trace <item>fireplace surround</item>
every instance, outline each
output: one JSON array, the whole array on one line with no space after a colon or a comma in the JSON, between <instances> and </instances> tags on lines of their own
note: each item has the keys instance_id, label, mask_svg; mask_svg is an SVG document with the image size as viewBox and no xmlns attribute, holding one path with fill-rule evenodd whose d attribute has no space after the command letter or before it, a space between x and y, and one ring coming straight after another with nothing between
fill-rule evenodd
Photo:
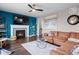
<instances>
[{"instance_id":1,"label":"fireplace surround","mask_svg":"<svg viewBox=\"0 0 79 59\"><path fill-rule=\"evenodd\" d=\"M16 36L16 34L17 30L19 32L20 31L24 31L26 33L22 33L25 35L25 39L27 37L29 37L29 26L27 25L11 25L11 38L12 36ZM21 35L21 33L19 34ZM22 37L23 36L21 36L21 37Z\"/></svg>"}]
</instances>

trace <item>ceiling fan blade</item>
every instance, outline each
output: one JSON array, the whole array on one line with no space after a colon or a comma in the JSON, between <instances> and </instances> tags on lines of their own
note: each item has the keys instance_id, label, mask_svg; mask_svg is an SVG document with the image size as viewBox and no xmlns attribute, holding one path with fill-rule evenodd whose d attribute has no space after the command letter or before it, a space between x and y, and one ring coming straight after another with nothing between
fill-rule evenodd
<instances>
[{"instance_id":1,"label":"ceiling fan blade","mask_svg":"<svg viewBox=\"0 0 79 59\"><path fill-rule=\"evenodd\" d=\"M31 10L27 12L32 12L32 10Z\"/></svg>"},{"instance_id":2,"label":"ceiling fan blade","mask_svg":"<svg viewBox=\"0 0 79 59\"><path fill-rule=\"evenodd\" d=\"M34 9L38 11L43 11L43 9Z\"/></svg>"},{"instance_id":3,"label":"ceiling fan blade","mask_svg":"<svg viewBox=\"0 0 79 59\"><path fill-rule=\"evenodd\" d=\"M31 8L34 8L29 4L27 5Z\"/></svg>"}]
</instances>

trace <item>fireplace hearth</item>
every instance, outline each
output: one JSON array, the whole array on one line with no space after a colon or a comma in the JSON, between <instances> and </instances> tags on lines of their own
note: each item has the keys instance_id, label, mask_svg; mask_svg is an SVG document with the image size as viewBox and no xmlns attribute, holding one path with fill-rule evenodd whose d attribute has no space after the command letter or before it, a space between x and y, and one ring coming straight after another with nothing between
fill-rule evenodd
<instances>
[{"instance_id":1,"label":"fireplace hearth","mask_svg":"<svg viewBox=\"0 0 79 59\"><path fill-rule=\"evenodd\" d=\"M25 30L16 30L16 38L19 39L24 39L25 37Z\"/></svg>"}]
</instances>

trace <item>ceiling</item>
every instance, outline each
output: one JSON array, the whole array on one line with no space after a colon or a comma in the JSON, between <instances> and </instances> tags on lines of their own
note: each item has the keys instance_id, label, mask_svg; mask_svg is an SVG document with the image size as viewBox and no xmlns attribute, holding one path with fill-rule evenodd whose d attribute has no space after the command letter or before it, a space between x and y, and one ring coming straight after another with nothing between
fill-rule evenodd
<instances>
[{"instance_id":1,"label":"ceiling","mask_svg":"<svg viewBox=\"0 0 79 59\"><path fill-rule=\"evenodd\" d=\"M79 5L78 3L35 3L37 6L37 8L41 8L45 11L41 12L37 11L33 12L27 12L32 9L27 6L28 3L0 3L0 10L11 12L25 15L30 16L37 17L41 17L49 15L53 13L55 13L59 11L61 11L70 7Z\"/></svg>"}]
</instances>

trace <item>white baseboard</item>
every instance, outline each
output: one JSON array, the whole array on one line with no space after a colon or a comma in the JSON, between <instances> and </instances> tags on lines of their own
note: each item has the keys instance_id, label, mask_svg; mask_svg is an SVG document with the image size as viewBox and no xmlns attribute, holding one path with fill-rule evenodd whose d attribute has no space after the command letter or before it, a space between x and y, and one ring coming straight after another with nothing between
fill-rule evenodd
<instances>
[{"instance_id":1,"label":"white baseboard","mask_svg":"<svg viewBox=\"0 0 79 59\"><path fill-rule=\"evenodd\" d=\"M29 37L38 36L34 34L30 35L29 36Z\"/></svg>"}]
</instances>

